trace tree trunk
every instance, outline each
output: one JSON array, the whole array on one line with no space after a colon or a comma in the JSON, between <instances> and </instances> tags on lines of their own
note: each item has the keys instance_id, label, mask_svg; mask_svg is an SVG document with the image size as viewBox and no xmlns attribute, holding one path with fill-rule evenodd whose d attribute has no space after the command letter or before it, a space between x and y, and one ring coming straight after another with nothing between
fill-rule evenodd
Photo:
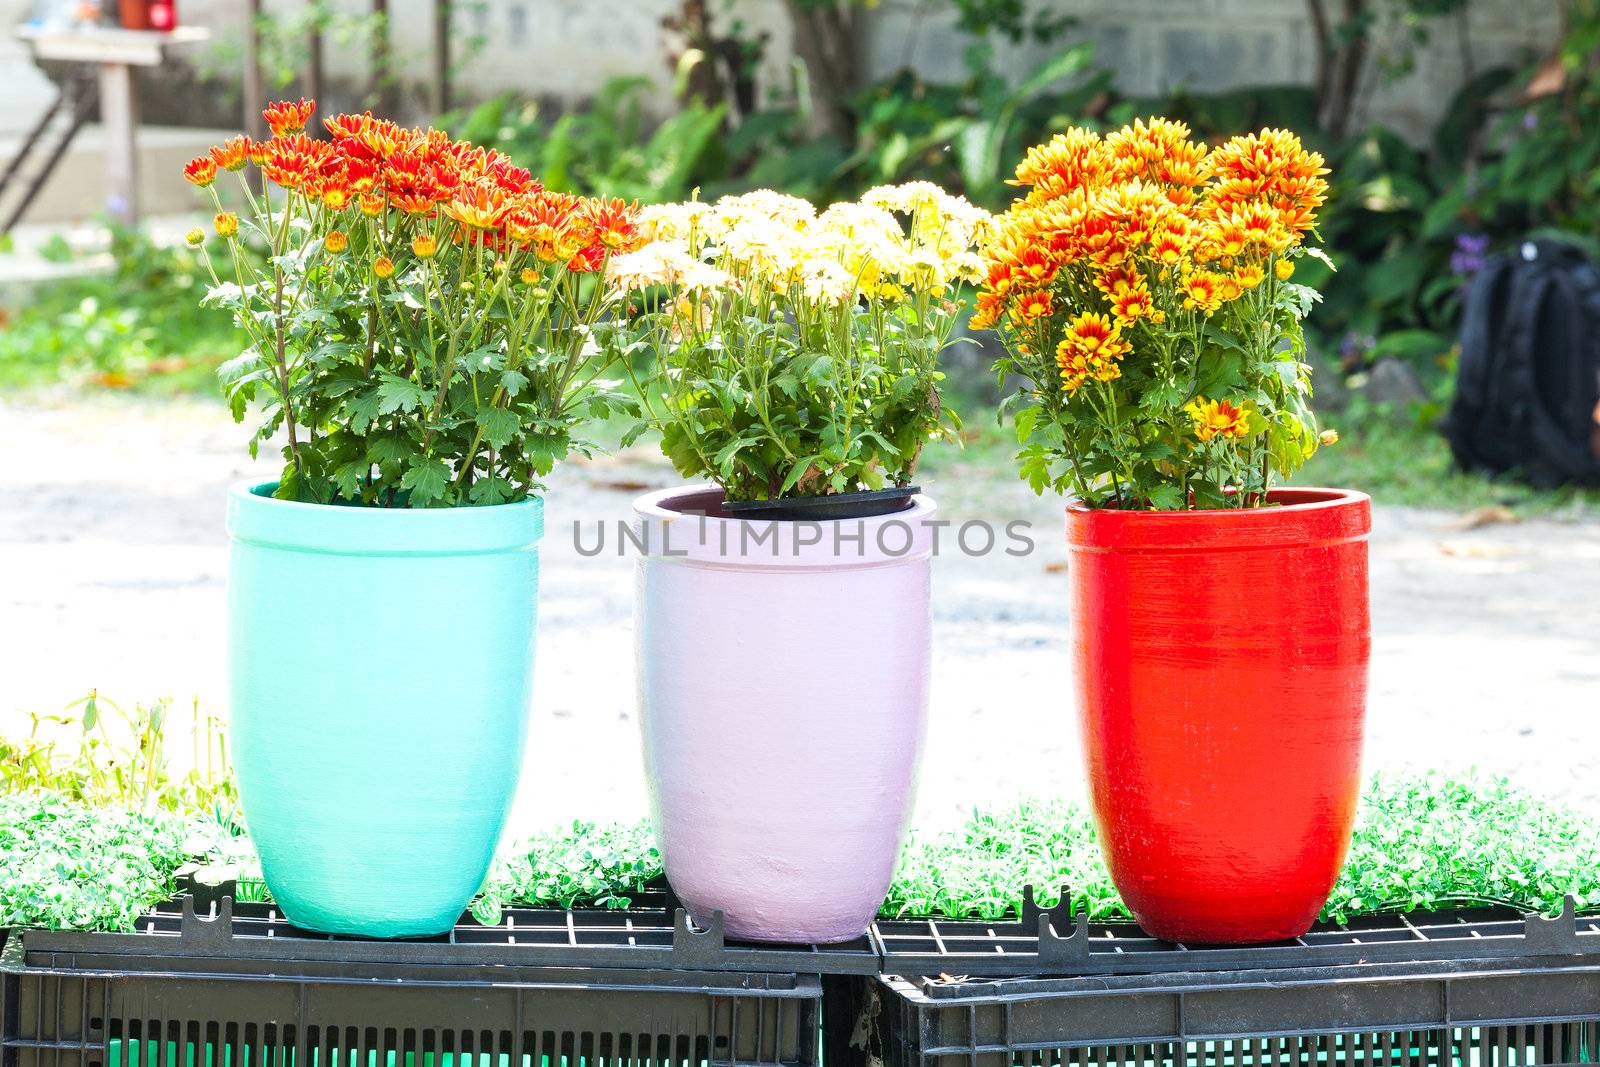
<instances>
[{"instance_id":1,"label":"tree trunk","mask_svg":"<svg viewBox=\"0 0 1600 1067\"><path fill-rule=\"evenodd\" d=\"M860 22L857 9L847 0L785 0L794 30L796 53L806 66L812 104L812 132L848 141L852 134L853 121L845 102L859 85L861 60L858 45Z\"/></svg>"},{"instance_id":2,"label":"tree trunk","mask_svg":"<svg viewBox=\"0 0 1600 1067\"><path fill-rule=\"evenodd\" d=\"M1367 59L1367 33L1362 26L1367 10L1367 0L1342 0L1342 21L1334 26L1327 10L1327 0L1306 0L1317 47L1316 90L1319 123L1324 132L1336 138L1346 136L1353 114L1355 100Z\"/></svg>"}]
</instances>

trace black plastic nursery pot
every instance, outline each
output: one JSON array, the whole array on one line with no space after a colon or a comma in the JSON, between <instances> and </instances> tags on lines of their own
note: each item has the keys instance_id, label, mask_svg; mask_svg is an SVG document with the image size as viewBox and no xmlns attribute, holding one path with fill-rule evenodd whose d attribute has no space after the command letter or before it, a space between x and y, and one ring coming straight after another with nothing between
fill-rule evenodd
<instances>
[{"instance_id":1,"label":"black plastic nursery pot","mask_svg":"<svg viewBox=\"0 0 1600 1067\"><path fill-rule=\"evenodd\" d=\"M386 943L320 939L334 947L368 945L360 959L317 959L305 951L269 956L219 922L191 921L186 929L167 933L65 934L29 930L12 938L0 959L5 1009L0 1024L0 1063L7 1067L570 1067L646 1063L660 1067L807 1067L816 1063L822 986L815 975L652 968L586 968L483 963L412 962L418 942L399 943L400 952L385 960ZM445 938L425 944L436 951L451 942Z\"/></svg>"},{"instance_id":2,"label":"black plastic nursery pot","mask_svg":"<svg viewBox=\"0 0 1600 1067\"><path fill-rule=\"evenodd\" d=\"M917 485L816 496L782 497L765 500L723 502L722 507L731 517L755 520L823 521L857 519L891 514L907 509L912 498L922 491Z\"/></svg>"}]
</instances>

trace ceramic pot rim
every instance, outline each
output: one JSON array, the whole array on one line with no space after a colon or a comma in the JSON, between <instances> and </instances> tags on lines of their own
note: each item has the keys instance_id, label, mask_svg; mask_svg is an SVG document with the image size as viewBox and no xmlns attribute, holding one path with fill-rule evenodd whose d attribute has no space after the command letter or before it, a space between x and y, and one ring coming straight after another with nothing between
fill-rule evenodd
<instances>
[{"instance_id":1,"label":"ceramic pot rim","mask_svg":"<svg viewBox=\"0 0 1600 1067\"><path fill-rule=\"evenodd\" d=\"M930 523L938 509L933 499L918 493L907 508L888 514L847 519L785 520L716 515L724 491L712 485L676 486L646 494L634 500L636 551L655 560L756 569L833 568L877 566L929 559L937 531Z\"/></svg>"},{"instance_id":2,"label":"ceramic pot rim","mask_svg":"<svg viewBox=\"0 0 1600 1067\"><path fill-rule=\"evenodd\" d=\"M1075 499L1066 506L1066 535L1072 551L1218 551L1365 540L1371 530L1371 499L1366 493L1342 488L1296 487L1270 490L1268 499L1277 507L1156 512L1090 508Z\"/></svg>"},{"instance_id":3,"label":"ceramic pot rim","mask_svg":"<svg viewBox=\"0 0 1600 1067\"><path fill-rule=\"evenodd\" d=\"M538 496L507 504L442 508L383 508L320 504L273 499L270 494L277 483L251 481L234 484L228 493L227 528L233 540L282 549L336 555L379 556L441 556L523 551L535 547L543 536L543 501Z\"/></svg>"}]
</instances>

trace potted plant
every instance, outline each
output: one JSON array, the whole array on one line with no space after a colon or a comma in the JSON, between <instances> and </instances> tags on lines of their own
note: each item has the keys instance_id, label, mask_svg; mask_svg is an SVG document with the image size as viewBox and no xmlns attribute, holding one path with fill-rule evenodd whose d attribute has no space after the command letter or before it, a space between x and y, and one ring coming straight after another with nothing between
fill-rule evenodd
<instances>
[{"instance_id":1,"label":"potted plant","mask_svg":"<svg viewBox=\"0 0 1600 1067\"><path fill-rule=\"evenodd\" d=\"M531 678L544 476L570 451L589 452L583 422L629 406L599 375L594 340L615 304L602 274L608 257L637 243L632 207L551 193L498 153L363 114L329 118L325 141L303 132L314 105L304 101L269 106L270 141L235 138L185 166L185 177L214 194L222 270L206 300L232 311L251 346L220 369L235 418L257 414L250 449L281 439L284 467L276 483L236 487L229 497L231 725L243 810L274 896L292 922L316 930L377 936L429 935L449 929L481 882L510 805L522 758ZM238 175L242 217L215 195L219 171ZM260 192L243 179L247 167L260 168Z\"/></svg>"},{"instance_id":2,"label":"potted plant","mask_svg":"<svg viewBox=\"0 0 1600 1067\"><path fill-rule=\"evenodd\" d=\"M1008 351L996 366L1002 381L1022 384L1012 399L1023 475L1035 489L1066 492L1076 693L1097 822L1114 879L1134 915L1151 934L1183 942L1251 942L1293 937L1308 929L1333 884L1347 848L1357 798L1369 644L1367 573L1368 497L1348 490L1275 488L1337 434L1316 427L1301 324L1319 295L1292 280L1299 259L1322 254L1306 245L1326 190L1324 161L1288 132L1269 129L1206 149L1181 124L1155 118L1102 136L1076 128L1029 152L1016 174L1026 193L997 221L974 325L998 329Z\"/></svg>"},{"instance_id":3,"label":"potted plant","mask_svg":"<svg viewBox=\"0 0 1600 1067\"><path fill-rule=\"evenodd\" d=\"M640 218L651 243L611 261L611 278L635 296L641 345L656 353L656 373L637 388L678 472L714 483L648 494L636 503L636 539L641 548L636 624L644 752L655 821L668 878L693 915L704 921L720 910L730 936L761 941L836 942L861 935L882 903L910 812L926 711L929 662L929 588L935 506L911 484L920 449L957 425L940 401L937 361L958 316L951 289L979 266L974 249L989 217L926 183L879 189L818 214L808 202L764 191L717 201L646 208Z\"/></svg>"}]
</instances>

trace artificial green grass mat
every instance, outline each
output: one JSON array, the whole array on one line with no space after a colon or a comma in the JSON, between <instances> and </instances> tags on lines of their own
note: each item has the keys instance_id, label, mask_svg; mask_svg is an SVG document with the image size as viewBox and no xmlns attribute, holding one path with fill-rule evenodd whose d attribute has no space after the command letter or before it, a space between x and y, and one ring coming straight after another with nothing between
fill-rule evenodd
<instances>
[{"instance_id":1,"label":"artificial green grass mat","mask_svg":"<svg viewBox=\"0 0 1600 1067\"><path fill-rule=\"evenodd\" d=\"M1582 911L1600 909L1600 828L1594 819L1493 778L1418 775L1375 777L1364 792L1348 861L1323 914L1334 921L1372 914L1494 904L1553 915L1570 893ZM98 810L47 795L0 795L0 926L129 930L136 916L173 892L175 871L191 859L217 859L195 853L195 842L218 839L177 818ZM1097 920L1128 916L1105 867L1092 820L1083 805L1066 801L1028 801L975 812L958 828L911 835L884 904L883 915L999 918L1018 912L1024 887L1034 885L1042 903L1052 903L1062 885L1069 888L1074 908ZM496 922L501 906L627 907L635 894L664 873L653 835L646 823L598 825L581 822L524 841L498 860L474 909L481 921ZM260 882L240 879L241 900L252 886L265 899Z\"/></svg>"},{"instance_id":2,"label":"artificial green grass mat","mask_svg":"<svg viewBox=\"0 0 1600 1067\"><path fill-rule=\"evenodd\" d=\"M1600 905L1600 825L1570 808L1541 799L1498 778L1388 775L1372 778L1364 792L1348 860L1323 914L1334 921L1369 914L1494 904L1547 913L1558 912L1567 893L1584 909ZM1024 886L1034 886L1042 902L1055 902L1060 887L1069 887L1074 908L1097 920L1128 917L1103 861L1092 819L1084 806L1070 801L1027 801L972 814L962 826L939 833L914 833L903 852L882 913L888 917L927 916L998 918L1019 912ZM485 899L491 904L543 906L619 906L662 871L652 836L643 824L602 826L580 824L533 838L495 869Z\"/></svg>"}]
</instances>

